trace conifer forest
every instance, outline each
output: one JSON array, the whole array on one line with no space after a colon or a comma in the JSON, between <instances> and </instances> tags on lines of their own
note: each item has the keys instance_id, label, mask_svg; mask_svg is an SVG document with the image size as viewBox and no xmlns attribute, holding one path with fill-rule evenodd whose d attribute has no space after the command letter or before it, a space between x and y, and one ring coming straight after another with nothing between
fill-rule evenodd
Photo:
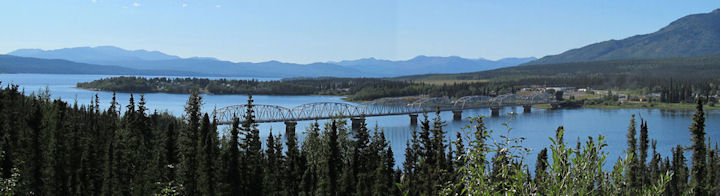
<instances>
[{"instance_id":1,"label":"conifer forest","mask_svg":"<svg viewBox=\"0 0 720 196\"><path fill-rule=\"evenodd\" d=\"M304 131L305 139L300 143L294 132L262 138L250 106L246 116L236 116L228 131L221 131L213 116L201 112L202 97L195 93L190 95L182 117L147 110L143 96L133 96L124 104L116 99L108 109L100 109L98 100L87 106L51 98L47 93L25 95L14 85L8 85L0 91L0 149L3 155L0 159L1 191L3 195L641 195L710 195L717 192L720 184L720 160L717 146L706 140L704 107L700 98L688 132L693 137L690 146L678 145L671 154L663 155L656 151L657 142L649 139L648 122L634 117L630 119L627 134L627 149L623 157L608 157L604 149L607 145L602 135L588 138L574 145L563 140L564 128L558 127L554 138L549 138L547 147L540 150L535 166L526 164L528 149L523 147L521 138L489 138L492 131L486 128L482 117L473 118L465 134L458 134L447 140L443 119L425 117L406 145L405 152L393 152L382 131L370 129L364 124L352 131L343 119L331 120L324 124L314 123ZM395 165L393 153L404 153L405 159L402 165ZM612 170L603 170L604 164L612 164ZM692 152L690 157L685 157L683 152Z\"/></svg>"}]
</instances>

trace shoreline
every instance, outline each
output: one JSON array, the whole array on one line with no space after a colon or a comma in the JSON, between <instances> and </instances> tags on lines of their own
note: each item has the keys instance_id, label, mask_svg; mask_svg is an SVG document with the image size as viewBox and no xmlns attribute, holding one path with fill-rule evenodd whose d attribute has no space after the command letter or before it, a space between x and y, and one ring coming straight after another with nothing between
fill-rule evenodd
<instances>
[{"instance_id":1,"label":"shoreline","mask_svg":"<svg viewBox=\"0 0 720 196\"><path fill-rule=\"evenodd\" d=\"M584 105L579 108L602 109L648 109L671 110L695 110L695 104L687 103L623 103L618 105L606 105L602 104ZM708 104L703 105L704 110L720 110L720 105L711 106ZM551 109L551 106L548 104L537 105L533 106L533 108L538 109Z\"/></svg>"}]
</instances>

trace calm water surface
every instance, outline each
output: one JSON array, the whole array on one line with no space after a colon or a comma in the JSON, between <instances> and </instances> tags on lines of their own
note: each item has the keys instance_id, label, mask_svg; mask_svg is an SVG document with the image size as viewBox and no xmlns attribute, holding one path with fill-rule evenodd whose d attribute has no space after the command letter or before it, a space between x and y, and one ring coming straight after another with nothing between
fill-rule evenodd
<instances>
[{"instance_id":1,"label":"calm water surface","mask_svg":"<svg viewBox=\"0 0 720 196\"><path fill-rule=\"evenodd\" d=\"M658 141L657 147L659 152L665 156L670 154L670 149L678 144L689 146L690 135L688 129L694 111L645 109L599 109L541 110L533 109L532 113L522 113L522 107L508 107L502 109L500 117L485 118L487 127L495 131L494 135L507 134L506 128L501 124L509 121L512 116L510 136L525 138L523 145L533 149L526 161L534 168L535 154L541 149L551 145L548 137L552 137L556 128L563 125L566 129L565 140L573 147L578 139L585 141L589 135L596 139L598 135L604 135L608 144L606 151L609 155L606 165L606 169L610 167L626 148L626 135L631 115L635 114L639 121L640 117L648 121L650 138ZM48 87L53 97L72 102L76 101L80 104L89 104L94 95L98 94L102 107L108 108L113 93L86 90L74 88L77 82L85 82L113 76L97 75L63 75L41 74L0 74L0 81L5 85L9 83L18 84L28 94ZM368 127L378 127L383 130L393 149L398 167L404 159L403 155L407 139L411 137L411 128L408 115L373 117L367 118ZM188 95L179 94L149 93L145 95L149 110L166 111L175 115L182 115ZM316 102L343 102L342 97L334 96L270 96L254 95L255 103L277 105L290 108L302 104ZM204 111L209 112L216 108L245 103L248 97L244 95L203 95ZM706 118L706 130L708 137L712 138L713 144L720 136L720 111L708 111ZM452 112L444 112L439 115L445 120L448 139L454 140L457 132L465 133L464 128L468 120L452 121ZM264 123L259 126L263 136L267 136L271 130L275 134L284 132L284 123ZM480 116L490 116L490 109L464 110L463 117ZM303 131L312 121L298 122L297 131L301 141ZM130 94L118 92L117 96L120 104L126 104ZM255 78L259 80L278 80L275 78ZM509 115L508 112L514 112L518 115ZM435 116L431 113L430 118ZM687 158L691 155L686 153Z\"/></svg>"}]
</instances>

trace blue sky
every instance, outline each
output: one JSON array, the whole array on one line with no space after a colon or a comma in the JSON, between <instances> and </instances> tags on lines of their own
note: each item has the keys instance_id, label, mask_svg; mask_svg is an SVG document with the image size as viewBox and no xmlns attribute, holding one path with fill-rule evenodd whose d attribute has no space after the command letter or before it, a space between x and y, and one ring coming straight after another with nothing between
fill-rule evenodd
<instances>
[{"instance_id":1,"label":"blue sky","mask_svg":"<svg viewBox=\"0 0 720 196\"><path fill-rule=\"evenodd\" d=\"M156 50L184 57L203 56L233 61L254 62L273 60L302 63L343 60L371 57L394 60L411 58L418 55L445 56L455 55L468 58L539 57L609 39L621 39L632 35L650 33L685 15L709 12L720 7L719 0L696 1L622 0L466 0L411 0L256 0L250 1L232 0L0 0L0 54L23 48L55 49L71 47L112 45L128 49Z\"/></svg>"}]
</instances>

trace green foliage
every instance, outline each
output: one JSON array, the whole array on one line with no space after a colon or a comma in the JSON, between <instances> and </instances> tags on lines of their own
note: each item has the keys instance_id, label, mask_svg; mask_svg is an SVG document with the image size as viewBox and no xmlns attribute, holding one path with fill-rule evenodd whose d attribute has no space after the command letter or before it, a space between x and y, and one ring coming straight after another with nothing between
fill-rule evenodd
<instances>
[{"instance_id":1,"label":"green foliage","mask_svg":"<svg viewBox=\"0 0 720 196\"><path fill-rule=\"evenodd\" d=\"M689 128L694 143L686 150L693 150L691 169L686 165L685 148L679 145L672 150L672 156L663 158L656 150L656 140L650 140L648 122L641 120L639 140L636 141L634 119L628 130L628 150L625 156L618 159L610 172L602 169L608 157L604 149L607 145L603 136L590 137L571 146L564 141L564 127L558 127L555 137L550 138L550 145L538 154L533 177L525 160L530 150L523 147L523 138L510 137L512 129L508 123L503 123L507 130L496 137L486 128L482 118L473 118L463 134L453 141L446 139L444 121L438 117L430 121L426 115L408 142L402 168L396 168L392 149L381 129L369 130L363 121L358 129L350 130L344 120L335 119L322 126L316 122L306 130L301 149L293 130L286 131L284 154L281 136L270 134L263 150L252 106L242 118L235 117L227 135L218 140L217 123L207 114L201 114L202 97L195 93L189 97L185 116L179 118L166 114L148 114L143 96L138 103L130 99L122 115L115 100L107 111L100 111L96 100L88 107L68 104L61 100L50 100L47 94L24 96L14 85L0 90L0 168L1 192L6 195L255 195L533 195L674 195L714 193L718 188L720 162L717 146L713 150L705 137L702 101L698 101L697 111ZM647 154L649 142L653 154Z\"/></svg>"},{"instance_id":2,"label":"green foliage","mask_svg":"<svg viewBox=\"0 0 720 196\"><path fill-rule=\"evenodd\" d=\"M703 109L703 103L701 98L698 98L697 101L696 112L692 117L693 122L689 128L692 137L691 141L693 142L692 146L690 147L693 151L692 156L692 168L691 172L692 180L691 179L692 187L692 191L697 195L707 195L706 178L707 171L706 165L707 151L705 143L705 115Z\"/></svg>"},{"instance_id":3,"label":"green foliage","mask_svg":"<svg viewBox=\"0 0 720 196\"><path fill-rule=\"evenodd\" d=\"M457 83L450 85L434 85L384 79L366 78L308 78L288 79L277 81L235 80L220 79L214 80L198 78L178 78L174 79L164 78L122 77L113 77L82 83L78 83L76 87L105 91L138 93L149 92L174 93L184 93L197 92L215 94L242 94L283 95L345 95L349 100L364 101L387 97L427 95L437 97L445 96L458 97L473 95L486 95L513 92L514 87L502 84L489 84L481 82L467 83Z\"/></svg>"}]
</instances>

